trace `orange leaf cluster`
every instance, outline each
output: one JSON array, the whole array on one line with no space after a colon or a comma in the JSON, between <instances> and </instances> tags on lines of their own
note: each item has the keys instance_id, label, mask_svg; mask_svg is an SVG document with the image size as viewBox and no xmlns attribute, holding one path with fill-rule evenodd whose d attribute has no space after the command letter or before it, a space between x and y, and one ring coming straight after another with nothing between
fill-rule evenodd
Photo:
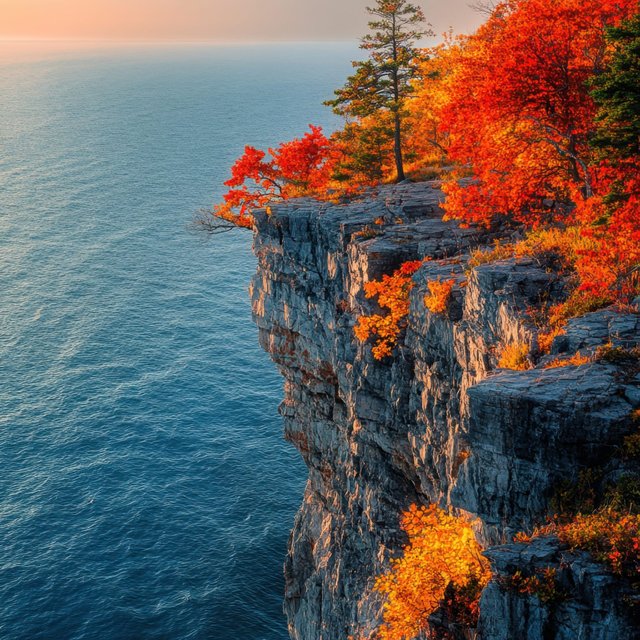
<instances>
[{"instance_id":1,"label":"orange leaf cluster","mask_svg":"<svg viewBox=\"0 0 640 640\"><path fill-rule=\"evenodd\" d=\"M557 358L548 363L544 367L545 369L549 369L565 367L572 366L580 366L591 363L593 360L591 357L583 355L579 352L568 358Z\"/></svg>"},{"instance_id":2,"label":"orange leaf cluster","mask_svg":"<svg viewBox=\"0 0 640 640\"><path fill-rule=\"evenodd\" d=\"M555 327L557 328L552 328L542 331L538 335L538 347L541 354L546 354L550 353L555 338L561 335L564 335L565 331L563 327Z\"/></svg>"},{"instance_id":3,"label":"orange leaf cluster","mask_svg":"<svg viewBox=\"0 0 640 640\"><path fill-rule=\"evenodd\" d=\"M439 280L427 282L429 294L424 297L424 304L428 310L435 314L443 314L447 312L453 288L456 282L454 278L444 281Z\"/></svg>"},{"instance_id":4,"label":"orange leaf cluster","mask_svg":"<svg viewBox=\"0 0 640 640\"><path fill-rule=\"evenodd\" d=\"M377 579L375 589L386 596L383 614L383 623L378 632L379 640L410 640L429 628L429 616L441 607L450 607L457 594L457 600L465 603L465 611L461 612L462 624L473 626L478 614L478 603L480 593L491 577L488 562L482 555L470 524L466 520L449 515L434 505L420 508L414 505L402 515L401 526L410 539L400 558L393 561L390 571Z\"/></svg>"},{"instance_id":5,"label":"orange leaf cluster","mask_svg":"<svg viewBox=\"0 0 640 640\"><path fill-rule=\"evenodd\" d=\"M623 162L617 162L614 166L606 160L593 169L594 196L579 203L576 214L582 227L584 236L589 240L591 246L579 252L576 268L580 281L580 290L591 296L602 296L605 291L614 299L626 301L640 294L640 173L638 169L640 158L640 151L638 156ZM623 192L627 195L615 205L610 204L611 193Z\"/></svg>"},{"instance_id":6,"label":"orange leaf cluster","mask_svg":"<svg viewBox=\"0 0 640 640\"><path fill-rule=\"evenodd\" d=\"M534 595L540 599L543 603L548 603L557 599L562 595L558 586L557 575L557 570L552 567L547 567L531 575L525 575L521 571L517 570L506 580L504 585L506 588L522 595Z\"/></svg>"},{"instance_id":7,"label":"orange leaf cluster","mask_svg":"<svg viewBox=\"0 0 640 640\"><path fill-rule=\"evenodd\" d=\"M405 125L408 130L408 141L410 162L409 169L419 173L421 167L437 166L446 162L449 144L449 134L441 125L441 113L449 98L450 85L457 60L456 40L449 32L445 37L443 43L426 51L426 56L421 62L415 82L415 95L408 104L408 115Z\"/></svg>"},{"instance_id":8,"label":"orange leaf cluster","mask_svg":"<svg viewBox=\"0 0 640 640\"><path fill-rule=\"evenodd\" d=\"M354 329L355 337L362 342L373 336L377 340L372 350L375 359L380 360L391 355L400 335L406 324L406 320L409 310L409 295L414 285L412 277L422 265L423 261L412 261L405 263L391 275L386 275L379 281L372 281L365 284L364 289L367 298L378 297L378 303L380 307L387 310L386 315L376 314L360 317Z\"/></svg>"}]
</instances>

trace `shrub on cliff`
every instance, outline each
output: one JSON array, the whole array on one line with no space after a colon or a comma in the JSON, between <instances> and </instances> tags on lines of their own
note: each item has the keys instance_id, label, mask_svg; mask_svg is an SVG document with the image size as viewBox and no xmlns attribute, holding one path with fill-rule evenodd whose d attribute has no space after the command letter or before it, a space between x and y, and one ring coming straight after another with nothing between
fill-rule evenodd
<instances>
[{"instance_id":1,"label":"shrub on cliff","mask_svg":"<svg viewBox=\"0 0 640 640\"><path fill-rule=\"evenodd\" d=\"M364 342L373 337L375 341L372 352L375 359L380 360L391 355L400 335L406 324L406 320L409 310L409 295L414 285L412 278L415 273L422 265L423 261L414 261L405 263L391 275L384 275L381 280L368 282L364 285L365 295L369 299L377 296L379 305L386 313L359 317L354 332L357 339Z\"/></svg>"},{"instance_id":2,"label":"shrub on cliff","mask_svg":"<svg viewBox=\"0 0 640 640\"><path fill-rule=\"evenodd\" d=\"M640 579L640 515L625 513L607 509L593 514L583 515L579 514L571 521L559 527L557 533L560 539L574 548L589 551L596 559L610 566L613 572L618 575L627 577L638 583Z\"/></svg>"},{"instance_id":3,"label":"shrub on cliff","mask_svg":"<svg viewBox=\"0 0 640 640\"><path fill-rule=\"evenodd\" d=\"M427 285L429 292L424 299L425 307L434 314L445 314L448 310L453 288L456 282L454 278L443 281L439 279L437 280L428 282Z\"/></svg>"},{"instance_id":4,"label":"shrub on cliff","mask_svg":"<svg viewBox=\"0 0 640 640\"><path fill-rule=\"evenodd\" d=\"M379 640L409 640L430 628L430 616L442 608L445 617L452 623L471 628L477 624L479 595L491 577L488 562L481 554L481 548L476 540L470 523L464 519L449 515L435 505L420 507L414 505L402 515L401 525L409 540L403 551L402 556L392 561L391 569L376 580L375 589L386 596L383 614L383 623L377 633Z\"/></svg>"},{"instance_id":5,"label":"shrub on cliff","mask_svg":"<svg viewBox=\"0 0 640 640\"><path fill-rule=\"evenodd\" d=\"M532 365L529 359L530 351L529 344L520 342L513 343L504 345L498 357L498 367L501 368L522 371L531 369Z\"/></svg>"}]
</instances>

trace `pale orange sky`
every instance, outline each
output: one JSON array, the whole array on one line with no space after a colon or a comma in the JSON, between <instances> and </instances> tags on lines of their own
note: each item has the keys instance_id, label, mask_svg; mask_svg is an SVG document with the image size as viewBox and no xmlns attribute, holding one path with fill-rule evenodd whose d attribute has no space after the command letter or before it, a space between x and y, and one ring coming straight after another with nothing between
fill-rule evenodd
<instances>
[{"instance_id":1,"label":"pale orange sky","mask_svg":"<svg viewBox=\"0 0 640 640\"><path fill-rule=\"evenodd\" d=\"M367 20L365 8L372 0L0 0L0 38L165 40L208 41L338 40L354 39L364 34ZM471 0L418 0L437 32L443 32L451 25L456 32L470 31L481 22L481 17L467 6Z\"/></svg>"}]
</instances>

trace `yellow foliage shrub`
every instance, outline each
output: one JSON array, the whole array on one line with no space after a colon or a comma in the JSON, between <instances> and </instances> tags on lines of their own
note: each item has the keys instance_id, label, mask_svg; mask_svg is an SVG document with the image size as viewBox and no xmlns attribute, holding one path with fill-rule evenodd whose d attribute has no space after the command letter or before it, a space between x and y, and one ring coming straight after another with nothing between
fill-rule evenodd
<instances>
[{"instance_id":1,"label":"yellow foliage shrub","mask_svg":"<svg viewBox=\"0 0 640 640\"><path fill-rule=\"evenodd\" d=\"M547 369L557 368L571 366L579 366L587 364L593 361L591 357L583 355L579 352L568 358L557 358L546 364L544 368Z\"/></svg>"},{"instance_id":2,"label":"yellow foliage shrub","mask_svg":"<svg viewBox=\"0 0 640 640\"><path fill-rule=\"evenodd\" d=\"M531 369L531 364L528 358L530 350L528 344L519 342L507 345L502 350L499 358L498 367L508 369L521 371Z\"/></svg>"},{"instance_id":3,"label":"yellow foliage shrub","mask_svg":"<svg viewBox=\"0 0 640 640\"><path fill-rule=\"evenodd\" d=\"M491 578L488 561L481 555L481 548L476 540L470 523L463 519L449 515L435 505L420 507L413 505L402 517L401 526L410 539L400 558L393 561L391 569L376 580L375 589L386 596L383 614L383 622L376 636L381 640L410 640L429 628L429 616L442 606L451 608L454 599L460 623L464 626L474 626L478 613L478 602L481 591Z\"/></svg>"},{"instance_id":4,"label":"yellow foliage shrub","mask_svg":"<svg viewBox=\"0 0 640 640\"><path fill-rule=\"evenodd\" d=\"M581 253L595 249L596 245L593 240L585 236L581 228L577 226L562 228L558 227L531 229L524 239L517 243L514 248L515 254L520 257L527 256L537 257L546 254L553 254L560 259L566 268L574 268L575 264Z\"/></svg>"},{"instance_id":5,"label":"yellow foliage shrub","mask_svg":"<svg viewBox=\"0 0 640 640\"><path fill-rule=\"evenodd\" d=\"M515 245L503 244L498 240L496 240L492 249L478 249L471 252L470 260L467 265L467 269L472 269L480 265L494 262L505 259L512 258L515 254Z\"/></svg>"},{"instance_id":6,"label":"yellow foliage shrub","mask_svg":"<svg viewBox=\"0 0 640 640\"><path fill-rule=\"evenodd\" d=\"M428 282L429 294L425 296L424 301L426 308L433 313L438 314L443 314L447 312L453 288L456 282L454 278L444 281L438 280Z\"/></svg>"}]
</instances>

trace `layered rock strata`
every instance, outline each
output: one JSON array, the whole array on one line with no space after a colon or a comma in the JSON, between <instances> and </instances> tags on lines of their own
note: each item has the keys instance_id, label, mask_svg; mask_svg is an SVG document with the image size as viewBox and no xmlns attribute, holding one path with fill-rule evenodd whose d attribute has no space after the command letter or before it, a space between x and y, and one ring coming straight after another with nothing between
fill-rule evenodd
<instances>
[{"instance_id":1,"label":"layered rock strata","mask_svg":"<svg viewBox=\"0 0 640 640\"><path fill-rule=\"evenodd\" d=\"M556 483L601 462L629 430L629 414L640 406L640 378L622 374L618 366L601 362L553 369L536 368L526 371L499 370L496 357L505 344L524 343L537 353L537 332L526 311L563 293L564 280L534 259L506 260L467 269L470 251L491 243L497 235L442 220L442 194L435 182L386 187L345 205L299 200L258 212L254 248L259 267L251 287L253 311L261 342L278 366L285 380L285 397L281 406L286 438L297 447L310 471L303 502L293 527L286 564L285 609L294 640L339 640L367 637L379 623L381 603L373 582L404 544L398 516L412 503L436 503L476 519L478 536L493 563L496 577L483 596L479 634L484 640L617 639L640 637L621 602L620 587L612 588L606 570L582 555L565 570L558 541L537 542L526 550L509 545L513 534L544 520ZM357 316L375 311L375 302L364 297L363 284L392 272L405 261L429 258L415 275L407 329L393 357L379 362L372 357L371 346L355 340L353 329ZM565 335L554 340L554 355L592 349L604 343L635 344L640 338L640 315L604 310L569 322ZM564 568L563 578L571 587L570 603L553 609L503 589L499 577L518 566L533 567L541 555ZM429 313L424 303L429 280L456 280L447 315Z\"/></svg>"}]
</instances>

